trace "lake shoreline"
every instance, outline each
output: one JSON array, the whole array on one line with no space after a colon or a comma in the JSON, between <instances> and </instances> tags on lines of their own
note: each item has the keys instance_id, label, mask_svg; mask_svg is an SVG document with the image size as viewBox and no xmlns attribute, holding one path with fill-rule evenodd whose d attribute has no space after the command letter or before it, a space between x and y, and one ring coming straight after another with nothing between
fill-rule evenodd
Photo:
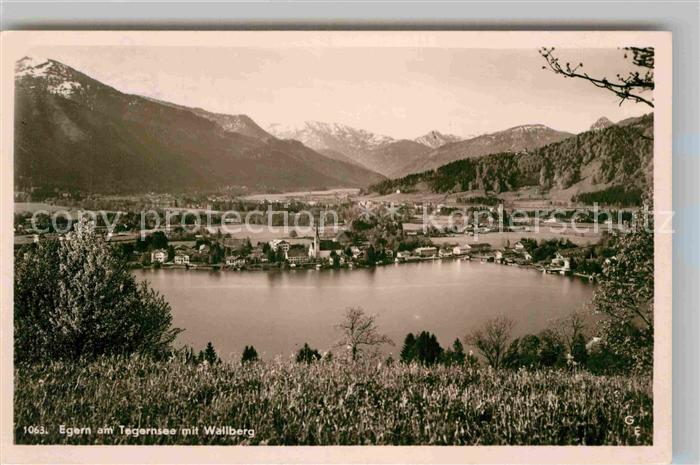
<instances>
[{"instance_id":1,"label":"lake shoreline","mask_svg":"<svg viewBox=\"0 0 700 465\"><path fill-rule=\"evenodd\" d=\"M197 272L233 272L237 273L250 272L267 272L271 271L286 272L304 270L322 271L343 270L370 270L374 268L385 267L395 265L403 265L439 261L443 262L456 261L464 261L478 263L488 263L551 274L581 279L590 282L596 282L596 276L573 272L564 274L556 272L550 272L542 265L498 262L485 256L463 257L414 257L410 260L402 260L377 263L373 266L365 265L358 265L334 267L326 265L319 266L312 264L293 266L286 265L266 266L249 266L234 268L224 265L215 265L207 264L185 265L165 264L158 266L152 265L131 264L130 270L181 270Z\"/></svg>"}]
</instances>

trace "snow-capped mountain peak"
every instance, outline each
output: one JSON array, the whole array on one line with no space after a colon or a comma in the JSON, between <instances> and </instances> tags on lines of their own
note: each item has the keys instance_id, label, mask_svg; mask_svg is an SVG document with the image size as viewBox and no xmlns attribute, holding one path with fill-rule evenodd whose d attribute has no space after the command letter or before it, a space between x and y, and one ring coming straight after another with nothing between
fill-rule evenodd
<instances>
[{"instance_id":1,"label":"snow-capped mountain peak","mask_svg":"<svg viewBox=\"0 0 700 465\"><path fill-rule=\"evenodd\" d=\"M26 56L16 62L15 68L16 76L19 77L25 76L42 77L46 75L48 70L54 65L49 59L45 58L33 57Z\"/></svg>"},{"instance_id":2,"label":"snow-capped mountain peak","mask_svg":"<svg viewBox=\"0 0 700 465\"><path fill-rule=\"evenodd\" d=\"M75 80L78 74L68 67L51 59L26 56L16 62L15 67L15 78L21 80L26 79L41 80L46 89L49 93L63 97L68 98L80 91L84 87L81 83Z\"/></svg>"},{"instance_id":3,"label":"snow-capped mountain peak","mask_svg":"<svg viewBox=\"0 0 700 465\"><path fill-rule=\"evenodd\" d=\"M278 138L299 140L308 146L317 150L331 149L336 150L342 148L343 153L354 152L358 150L365 150L375 148L393 142L393 138L348 126L340 123L329 123L317 121L306 121L301 124L288 126L279 124L272 124L268 126L267 130Z\"/></svg>"},{"instance_id":4,"label":"snow-capped mountain peak","mask_svg":"<svg viewBox=\"0 0 700 465\"><path fill-rule=\"evenodd\" d=\"M450 134L443 134L436 130L433 130L428 133L422 136L415 139L414 138L415 142L425 145L434 149L444 145L448 143L456 142L462 140L459 136L457 136Z\"/></svg>"},{"instance_id":5,"label":"snow-capped mountain peak","mask_svg":"<svg viewBox=\"0 0 700 465\"><path fill-rule=\"evenodd\" d=\"M549 129L548 127L542 124L524 124L526 125L522 125L514 127L509 129L510 131L519 132L528 132L539 131Z\"/></svg>"}]
</instances>

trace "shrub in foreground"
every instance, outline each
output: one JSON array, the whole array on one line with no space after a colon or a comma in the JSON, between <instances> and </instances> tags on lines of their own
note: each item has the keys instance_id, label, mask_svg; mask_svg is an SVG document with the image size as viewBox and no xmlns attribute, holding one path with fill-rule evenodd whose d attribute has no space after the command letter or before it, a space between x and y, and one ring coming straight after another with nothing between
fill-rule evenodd
<instances>
[{"instance_id":1,"label":"shrub in foreground","mask_svg":"<svg viewBox=\"0 0 700 465\"><path fill-rule=\"evenodd\" d=\"M142 353L161 355L168 352L179 330L172 328L171 310L168 303L145 283L138 284L129 271L126 263L94 230L91 224L82 222L75 225L75 230L60 241L44 241L19 250L15 257L14 310L15 359L19 362L37 360L75 359L103 355Z\"/></svg>"}]
</instances>

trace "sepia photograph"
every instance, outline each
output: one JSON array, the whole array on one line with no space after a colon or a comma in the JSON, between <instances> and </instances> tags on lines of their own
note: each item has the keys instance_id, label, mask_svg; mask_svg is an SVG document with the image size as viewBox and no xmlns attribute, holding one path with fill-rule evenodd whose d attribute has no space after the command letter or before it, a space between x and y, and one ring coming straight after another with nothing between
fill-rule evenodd
<instances>
[{"instance_id":1,"label":"sepia photograph","mask_svg":"<svg viewBox=\"0 0 700 465\"><path fill-rule=\"evenodd\" d=\"M113 32L106 35L45 33L15 41L3 64L13 72L2 96L12 100L11 138L2 163L13 186L13 245L10 312L13 433L14 445L361 446L655 446L671 426L658 422L657 388L671 389L657 364L670 362L670 101L656 89L670 80L670 37L659 33L551 33L387 32L251 31L208 36Z\"/></svg>"}]
</instances>

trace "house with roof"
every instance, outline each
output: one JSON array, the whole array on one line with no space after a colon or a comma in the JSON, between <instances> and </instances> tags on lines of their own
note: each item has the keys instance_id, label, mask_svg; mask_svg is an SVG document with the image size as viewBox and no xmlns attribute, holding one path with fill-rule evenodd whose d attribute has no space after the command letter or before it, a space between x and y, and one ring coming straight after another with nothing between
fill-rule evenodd
<instances>
[{"instance_id":1,"label":"house with roof","mask_svg":"<svg viewBox=\"0 0 700 465\"><path fill-rule=\"evenodd\" d=\"M290 264L299 265L305 264L310 262L312 260L309 256L308 251L304 248L295 247L291 248L287 251L287 260Z\"/></svg>"},{"instance_id":2,"label":"house with roof","mask_svg":"<svg viewBox=\"0 0 700 465\"><path fill-rule=\"evenodd\" d=\"M457 245L452 248L452 254L456 256L466 255L470 252L470 247L467 245Z\"/></svg>"},{"instance_id":3,"label":"house with roof","mask_svg":"<svg viewBox=\"0 0 700 465\"><path fill-rule=\"evenodd\" d=\"M175 255L174 260L174 264L177 265L189 265L190 263L190 255L182 251L178 251Z\"/></svg>"},{"instance_id":4,"label":"house with roof","mask_svg":"<svg viewBox=\"0 0 700 465\"><path fill-rule=\"evenodd\" d=\"M280 249L284 251L286 254L290 249L291 245L288 241L281 239L276 239L271 241L270 240L269 244L271 248L274 252L277 252L279 248Z\"/></svg>"},{"instance_id":5,"label":"house with roof","mask_svg":"<svg viewBox=\"0 0 700 465\"><path fill-rule=\"evenodd\" d=\"M161 264L166 262L167 260L168 254L166 250L162 249L156 249L158 250L154 250L151 254L151 261L155 263L156 262Z\"/></svg>"},{"instance_id":6,"label":"house with roof","mask_svg":"<svg viewBox=\"0 0 700 465\"><path fill-rule=\"evenodd\" d=\"M449 258L453 256L453 252L452 249L440 249L439 252L439 257L442 258Z\"/></svg>"},{"instance_id":7,"label":"house with roof","mask_svg":"<svg viewBox=\"0 0 700 465\"><path fill-rule=\"evenodd\" d=\"M437 253L438 251L436 247L428 246L424 247L419 247L415 249L414 253L418 256L425 258L434 257Z\"/></svg>"},{"instance_id":8,"label":"house with roof","mask_svg":"<svg viewBox=\"0 0 700 465\"><path fill-rule=\"evenodd\" d=\"M228 267L235 268L239 268L245 265L246 261L245 260L242 256L235 255L231 255L226 257L226 266Z\"/></svg>"},{"instance_id":9,"label":"house with roof","mask_svg":"<svg viewBox=\"0 0 700 465\"><path fill-rule=\"evenodd\" d=\"M555 257L551 260L550 264L550 268L555 271L570 271L570 258L563 256L560 252L556 252Z\"/></svg>"},{"instance_id":10,"label":"house with roof","mask_svg":"<svg viewBox=\"0 0 700 465\"><path fill-rule=\"evenodd\" d=\"M492 249L491 245L488 243L473 243L465 245L465 246L470 253L486 253L491 251Z\"/></svg>"},{"instance_id":11,"label":"house with roof","mask_svg":"<svg viewBox=\"0 0 700 465\"><path fill-rule=\"evenodd\" d=\"M335 241L342 245L347 245L351 243L352 239L351 235L348 231L342 230L335 237Z\"/></svg>"}]
</instances>

